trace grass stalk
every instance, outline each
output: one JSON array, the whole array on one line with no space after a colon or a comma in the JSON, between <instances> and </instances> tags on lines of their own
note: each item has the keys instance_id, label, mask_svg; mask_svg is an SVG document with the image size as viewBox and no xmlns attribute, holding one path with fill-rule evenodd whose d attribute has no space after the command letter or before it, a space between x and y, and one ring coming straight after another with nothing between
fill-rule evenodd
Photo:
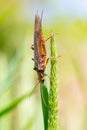
<instances>
[{"instance_id":1,"label":"grass stalk","mask_svg":"<svg viewBox=\"0 0 87 130\"><path fill-rule=\"evenodd\" d=\"M48 130L48 92L47 87L43 84L41 82L40 87L41 98L42 108L43 114L44 126L44 130Z\"/></svg>"},{"instance_id":2,"label":"grass stalk","mask_svg":"<svg viewBox=\"0 0 87 130\"><path fill-rule=\"evenodd\" d=\"M19 106L19 102L20 103L26 98L31 96L31 94L32 96L35 91L37 87L36 86L29 92L28 92L15 100L4 108L3 107L0 111L0 118L10 111L14 109L18 104Z\"/></svg>"},{"instance_id":3,"label":"grass stalk","mask_svg":"<svg viewBox=\"0 0 87 130\"><path fill-rule=\"evenodd\" d=\"M50 84L50 88L48 102L49 106L48 113L48 130L58 130L58 94L57 79L57 65L56 52L55 45L54 36L52 36L50 41L51 45L51 57L53 57L51 60L51 69L50 78L51 76Z\"/></svg>"}]
</instances>

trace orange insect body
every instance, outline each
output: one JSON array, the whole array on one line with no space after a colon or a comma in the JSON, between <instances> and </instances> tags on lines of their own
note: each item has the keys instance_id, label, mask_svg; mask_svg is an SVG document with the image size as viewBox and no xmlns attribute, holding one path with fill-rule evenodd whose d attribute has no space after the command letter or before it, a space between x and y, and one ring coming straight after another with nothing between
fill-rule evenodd
<instances>
[{"instance_id":1,"label":"orange insect body","mask_svg":"<svg viewBox=\"0 0 87 130\"><path fill-rule=\"evenodd\" d=\"M38 12L35 16L35 20L34 31L34 43L33 47L34 53L34 60L33 58L34 62L34 69L37 73L38 75L38 79L42 84L44 81L44 74L45 76L44 72L46 67L47 62L46 55L45 40L43 35L42 32L42 17L39 17Z\"/></svg>"}]
</instances>

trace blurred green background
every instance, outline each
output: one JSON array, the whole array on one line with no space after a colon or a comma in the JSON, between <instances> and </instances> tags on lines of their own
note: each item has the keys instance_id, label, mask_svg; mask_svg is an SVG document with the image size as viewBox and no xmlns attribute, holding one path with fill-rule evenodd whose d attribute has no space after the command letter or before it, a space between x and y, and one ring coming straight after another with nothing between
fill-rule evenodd
<instances>
[{"instance_id":1,"label":"blurred green background","mask_svg":"<svg viewBox=\"0 0 87 130\"><path fill-rule=\"evenodd\" d=\"M59 89L59 120L60 130L87 130L87 71L87 0L80 1L82 0L76 0L78 1L73 0L69 1L69 0L22 0L0 0L0 111L4 108L10 103L19 97L31 90L37 81L37 75L33 68L33 61L31 60L33 56L33 52L30 48L33 42L34 26L34 19L37 9L40 15L43 9L43 31L45 38L49 37L50 33L52 30L56 33L55 37L55 41L58 54L62 56L58 60L58 67ZM31 98L27 98L22 102L14 109L5 114L0 117L0 130L43 130L43 120L41 106L39 89ZM49 50L50 46L49 43L45 46L47 47L48 56L49 58ZM49 63L47 67L49 69Z\"/></svg>"}]
</instances>

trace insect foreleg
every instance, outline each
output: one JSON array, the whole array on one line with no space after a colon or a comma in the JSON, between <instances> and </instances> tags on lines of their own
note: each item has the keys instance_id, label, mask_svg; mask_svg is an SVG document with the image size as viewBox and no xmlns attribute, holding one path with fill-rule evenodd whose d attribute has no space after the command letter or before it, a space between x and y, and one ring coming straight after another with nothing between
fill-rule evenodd
<instances>
[{"instance_id":1,"label":"insect foreleg","mask_svg":"<svg viewBox=\"0 0 87 130\"><path fill-rule=\"evenodd\" d=\"M54 36L54 33L53 33L44 41L46 42L47 41Z\"/></svg>"}]
</instances>

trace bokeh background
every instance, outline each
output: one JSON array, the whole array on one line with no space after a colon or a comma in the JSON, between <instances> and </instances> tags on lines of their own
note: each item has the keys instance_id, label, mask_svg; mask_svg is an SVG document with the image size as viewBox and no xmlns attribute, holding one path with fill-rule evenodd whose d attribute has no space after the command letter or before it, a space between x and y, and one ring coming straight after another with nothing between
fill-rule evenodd
<instances>
[{"instance_id":1,"label":"bokeh background","mask_svg":"<svg viewBox=\"0 0 87 130\"><path fill-rule=\"evenodd\" d=\"M43 9L43 32L45 37L48 38L52 30L56 33L55 38L56 47L58 55L62 55L58 60L58 73L59 103L59 120L60 130L87 130L87 1L85 0L26 0L0 0L0 110L19 97L29 91L33 88L37 81L37 75L33 68L33 61L31 60L33 56L33 52L30 48L33 42L34 26L34 20L35 14L37 10L40 15ZM39 88L38 86L38 91L31 97L26 99L15 108L15 109L0 117L0 130L43 130L43 119L41 105ZM48 41L47 47L48 57L50 55L49 51L50 45Z\"/></svg>"}]
</instances>

